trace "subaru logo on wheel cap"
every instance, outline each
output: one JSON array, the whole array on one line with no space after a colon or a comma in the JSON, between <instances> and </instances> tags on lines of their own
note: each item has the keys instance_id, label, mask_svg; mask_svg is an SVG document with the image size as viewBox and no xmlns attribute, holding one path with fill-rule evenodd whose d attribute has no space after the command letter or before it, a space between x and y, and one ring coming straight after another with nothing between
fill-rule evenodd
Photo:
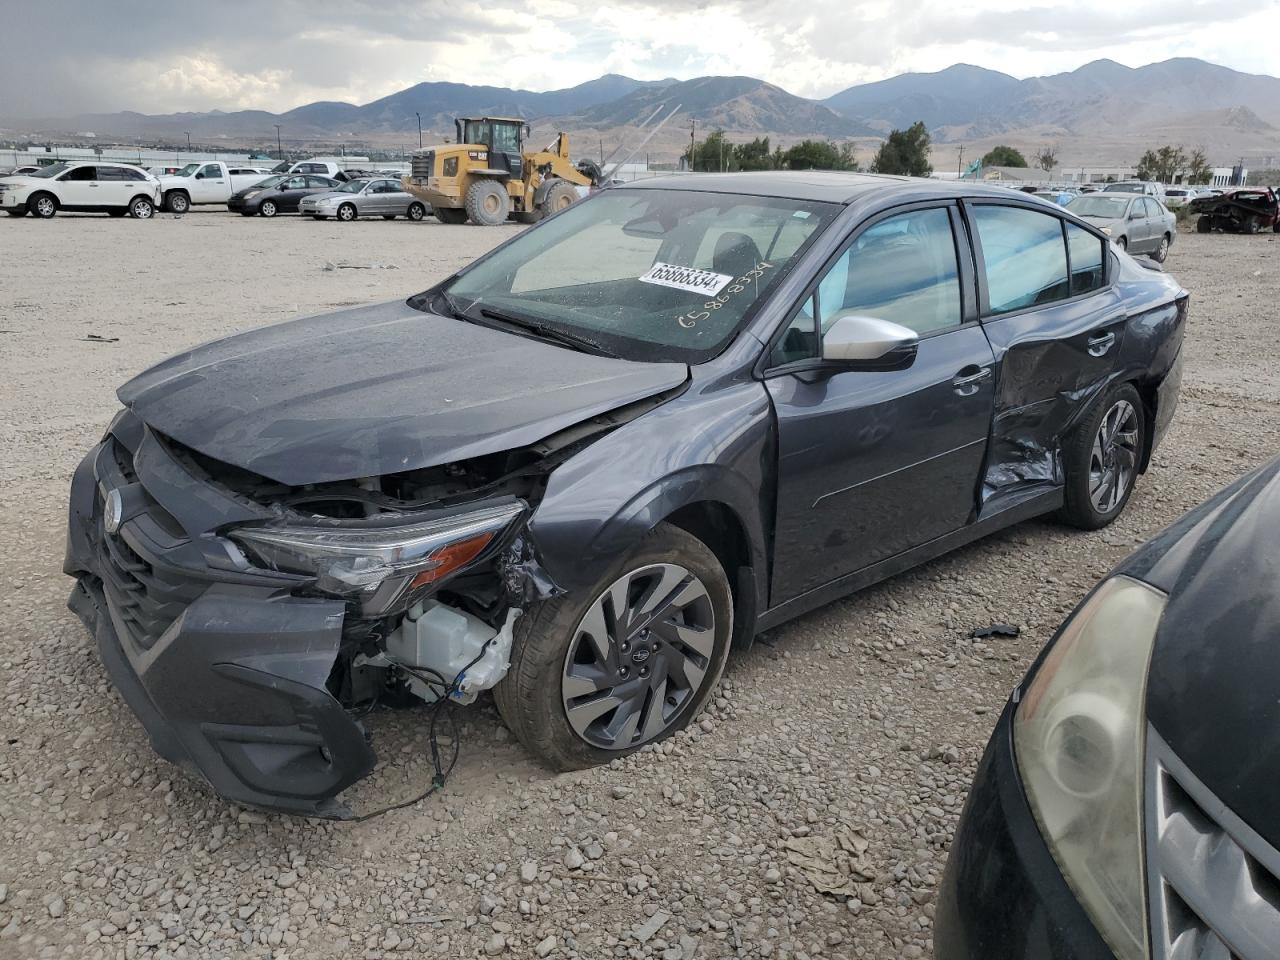
<instances>
[{"instance_id":1,"label":"subaru logo on wheel cap","mask_svg":"<svg viewBox=\"0 0 1280 960\"><path fill-rule=\"evenodd\" d=\"M119 490L113 489L106 494L104 505L104 527L107 533L115 534L121 525L123 510L122 498Z\"/></svg>"},{"instance_id":2,"label":"subaru logo on wheel cap","mask_svg":"<svg viewBox=\"0 0 1280 960\"><path fill-rule=\"evenodd\" d=\"M650 652L648 648L643 646L636 649L632 654L632 661L637 664L642 664L649 658Z\"/></svg>"}]
</instances>

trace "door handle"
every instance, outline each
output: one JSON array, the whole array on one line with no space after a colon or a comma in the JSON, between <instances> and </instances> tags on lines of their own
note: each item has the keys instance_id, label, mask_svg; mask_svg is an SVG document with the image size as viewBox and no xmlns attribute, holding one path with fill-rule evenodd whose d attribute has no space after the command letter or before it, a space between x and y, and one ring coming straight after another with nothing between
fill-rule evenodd
<instances>
[{"instance_id":1,"label":"door handle","mask_svg":"<svg viewBox=\"0 0 1280 960\"><path fill-rule=\"evenodd\" d=\"M1116 341L1116 336L1114 332L1109 331L1092 334L1088 341L1088 353L1094 357L1102 357L1109 351Z\"/></svg>"},{"instance_id":2,"label":"door handle","mask_svg":"<svg viewBox=\"0 0 1280 960\"><path fill-rule=\"evenodd\" d=\"M98 188L99 184L97 183L89 183L88 186L92 188Z\"/></svg>"},{"instance_id":3,"label":"door handle","mask_svg":"<svg viewBox=\"0 0 1280 960\"><path fill-rule=\"evenodd\" d=\"M956 392L963 396L972 395L978 391L979 384L991 379L992 371L990 367L977 368L972 365L963 369L953 378L952 383Z\"/></svg>"}]
</instances>

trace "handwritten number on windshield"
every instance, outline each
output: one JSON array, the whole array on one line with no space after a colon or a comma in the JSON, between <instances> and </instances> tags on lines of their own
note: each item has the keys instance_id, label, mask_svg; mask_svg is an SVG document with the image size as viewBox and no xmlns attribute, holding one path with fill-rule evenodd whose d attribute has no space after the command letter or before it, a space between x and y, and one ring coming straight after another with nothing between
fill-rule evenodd
<instances>
[{"instance_id":1,"label":"handwritten number on windshield","mask_svg":"<svg viewBox=\"0 0 1280 960\"><path fill-rule=\"evenodd\" d=\"M764 275L767 270L772 269L774 265L766 261L761 261L751 270L738 277L715 298L704 303L701 310L690 311L678 317L675 321L684 329L692 329L701 321L710 318L713 313L726 305L737 295L753 287Z\"/></svg>"}]
</instances>

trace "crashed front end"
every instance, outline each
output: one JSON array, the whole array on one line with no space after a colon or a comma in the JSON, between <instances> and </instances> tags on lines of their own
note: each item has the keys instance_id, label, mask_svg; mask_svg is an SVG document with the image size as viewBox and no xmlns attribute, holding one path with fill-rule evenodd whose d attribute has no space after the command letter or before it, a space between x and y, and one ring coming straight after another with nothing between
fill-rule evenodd
<instances>
[{"instance_id":1,"label":"crashed front end","mask_svg":"<svg viewBox=\"0 0 1280 960\"><path fill-rule=\"evenodd\" d=\"M373 770L376 758L359 718L373 705L411 696L432 702L446 696L466 703L502 678L508 664L513 624L523 604L553 589L540 579L522 530L547 463L555 462L554 444L391 477L289 487L204 457L155 431L126 409L73 476L65 572L77 579L69 604L97 642L108 673L164 758L206 779L219 795L244 804L297 814L340 818L352 815L337 795Z\"/></svg>"}]
</instances>

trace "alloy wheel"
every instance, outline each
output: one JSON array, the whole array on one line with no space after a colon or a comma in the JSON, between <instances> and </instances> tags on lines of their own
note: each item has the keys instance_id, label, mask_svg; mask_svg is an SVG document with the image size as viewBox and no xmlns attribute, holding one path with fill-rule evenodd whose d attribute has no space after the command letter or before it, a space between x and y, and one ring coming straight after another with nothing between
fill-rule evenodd
<instances>
[{"instance_id":1,"label":"alloy wheel","mask_svg":"<svg viewBox=\"0 0 1280 960\"><path fill-rule=\"evenodd\" d=\"M153 206L150 202L140 199L134 202L131 209L132 216L136 219L148 219L152 217L154 210Z\"/></svg>"},{"instance_id":2,"label":"alloy wheel","mask_svg":"<svg viewBox=\"0 0 1280 960\"><path fill-rule=\"evenodd\" d=\"M41 197L36 201L35 208L37 213L42 217L52 217L56 209L56 204L50 197Z\"/></svg>"},{"instance_id":3,"label":"alloy wheel","mask_svg":"<svg viewBox=\"0 0 1280 960\"><path fill-rule=\"evenodd\" d=\"M261 215L267 218L273 217L276 215L277 209L275 203L270 200L265 200L260 206Z\"/></svg>"},{"instance_id":4,"label":"alloy wheel","mask_svg":"<svg viewBox=\"0 0 1280 960\"><path fill-rule=\"evenodd\" d=\"M644 566L621 576L596 599L573 633L565 659L561 684L562 701L570 727L587 743L606 750L628 750L660 737L674 726L687 706L694 703L714 655L716 631L714 608L706 586L690 570L676 564L662 563Z\"/></svg>"},{"instance_id":5,"label":"alloy wheel","mask_svg":"<svg viewBox=\"0 0 1280 960\"><path fill-rule=\"evenodd\" d=\"M1138 422L1136 410L1128 400L1120 400L1111 407L1103 418L1093 445L1089 467L1090 499L1095 510L1102 515L1114 511L1127 494L1134 477L1138 455Z\"/></svg>"}]
</instances>

